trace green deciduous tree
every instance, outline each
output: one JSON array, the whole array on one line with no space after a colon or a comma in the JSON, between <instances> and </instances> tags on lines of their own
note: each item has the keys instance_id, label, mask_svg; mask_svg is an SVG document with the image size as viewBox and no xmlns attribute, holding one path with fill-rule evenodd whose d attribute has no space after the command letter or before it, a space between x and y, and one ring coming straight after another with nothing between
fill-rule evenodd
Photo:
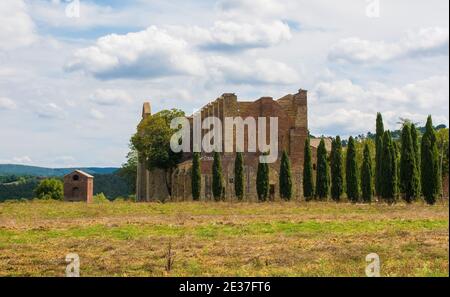
<instances>
[{"instance_id":1,"label":"green deciduous tree","mask_svg":"<svg viewBox=\"0 0 450 297\"><path fill-rule=\"evenodd\" d=\"M213 195L216 201L217 201L221 200L223 192L223 183L222 170L221 157L219 153L214 151L213 158L212 172L213 174L212 187Z\"/></svg>"},{"instance_id":2,"label":"green deciduous tree","mask_svg":"<svg viewBox=\"0 0 450 297\"><path fill-rule=\"evenodd\" d=\"M257 175L256 185L257 187L257 193L259 201L266 201L268 197L269 191L269 167L267 163L259 162L258 166Z\"/></svg>"},{"instance_id":3,"label":"green deciduous tree","mask_svg":"<svg viewBox=\"0 0 450 297\"><path fill-rule=\"evenodd\" d=\"M194 151L192 165L191 180L191 184L192 194L193 200L199 200L200 198L201 184L201 174L200 153Z\"/></svg>"},{"instance_id":4,"label":"green deciduous tree","mask_svg":"<svg viewBox=\"0 0 450 297\"><path fill-rule=\"evenodd\" d=\"M329 177L329 173L327 153L324 139L322 138L318 147L317 152L317 165L316 188L316 196L320 199L327 199L329 192L329 186L330 182Z\"/></svg>"},{"instance_id":5,"label":"green deciduous tree","mask_svg":"<svg viewBox=\"0 0 450 297\"><path fill-rule=\"evenodd\" d=\"M132 190L133 193L136 193L136 184L137 172L138 156L138 152L130 142L129 148L130 146L130 150L128 153L126 157L127 160L117 172L117 175L123 178L127 183Z\"/></svg>"},{"instance_id":6,"label":"green deciduous tree","mask_svg":"<svg viewBox=\"0 0 450 297\"><path fill-rule=\"evenodd\" d=\"M234 184L235 194L239 201L243 199L244 191L244 167L243 156L241 152L237 152L236 155L234 169Z\"/></svg>"},{"instance_id":7,"label":"green deciduous tree","mask_svg":"<svg viewBox=\"0 0 450 297\"><path fill-rule=\"evenodd\" d=\"M170 128L170 123L174 118L184 116L184 112L177 109L173 109L171 110L164 110L149 116L139 124L137 133L132 137L131 142L138 152L138 158L143 162L145 162L146 166L149 170L156 168L163 169L165 172L164 176L167 190L170 196L171 194L171 183L168 177L170 177L173 170L181 160L182 152L177 153L173 152L170 146L170 139L176 130Z\"/></svg>"},{"instance_id":8,"label":"green deciduous tree","mask_svg":"<svg viewBox=\"0 0 450 297\"><path fill-rule=\"evenodd\" d=\"M339 201L341 196L343 192L343 183L344 185L343 176L342 151L342 145L341 140L339 136L338 136L332 141L331 158L331 196L334 201Z\"/></svg>"},{"instance_id":9,"label":"green deciduous tree","mask_svg":"<svg viewBox=\"0 0 450 297\"><path fill-rule=\"evenodd\" d=\"M375 161L375 184L376 192L377 196L381 196L382 165L381 167L382 162L383 142L384 128L383 121L381 113L377 113L376 124L376 133L375 144L376 148Z\"/></svg>"},{"instance_id":10,"label":"green deciduous tree","mask_svg":"<svg viewBox=\"0 0 450 297\"><path fill-rule=\"evenodd\" d=\"M348 199L353 202L357 202L359 198L358 181L357 166L356 155L356 151L354 138L350 135L348 142L346 158L346 191Z\"/></svg>"},{"instance_id":11,"label":"green deciduous tree","mask_svg":"<svg viewBox=\"0 0 450 297\"><path fill-rule=\"evenodd\" d=\"M34 191L35 196L39 199L43 199L50 200L48 199L59 200L63 200L64 198L63 184L61 180L52 178L50 179L45 179L40 182Z\"/></svg>"},{"instance_id":12,"label":"green deciduous tree","mask_svg":"<svg viewBox=\"0 0 450 297\"><path fill-rule=\"evenodd\" d=\"M372 171L372 163L370 153L369 145L366 143L364 147L363 158L363 162L361 168L361 188L362 198L364 202L371 202L373 194Z\"/></svg>"},{"instance_id":13,"label":"green deciduous tree","mask_svg":"<svg viewBox=\"0 0 450 297\"><path fill-rule=\"evenodd\" d=\"M292 184L291 167L289 157L286 151L283 151L282 157L281 160L279 177L280 195L281 198L286 200L290 200L292 197Z\"/></svg>"},{"instance_id":14,"label":"green deciduous tree","mask_svg":"<svg viewBox=\"0 0 450 297\"><path fill-rule=\"evenodd\" d=\"M415 153L414 146L411 134L411 128L409 124L405 124L402 129L401 142L402 140L401 151L400 174L400 187L402 191L404 200L409 203L410 203L418 197L419 197L419 178L416 163L416 158Z\"/></svg>"},{"instance_id":15,"label":"green deciduous tree","mask_svg":"<svg viewBox=\"0 0 450 297\"><path fill-rule=\"evenodd\" d=\"M438 151L436 143L436 138L435 131L432 124L432 119L430 115L427 120L425 133L422 138L421 147L421 186L423 194L427 203L430 204L435 204L438 192L438 181L439 175L438 162Z\"/></svg>"}]
</instances>

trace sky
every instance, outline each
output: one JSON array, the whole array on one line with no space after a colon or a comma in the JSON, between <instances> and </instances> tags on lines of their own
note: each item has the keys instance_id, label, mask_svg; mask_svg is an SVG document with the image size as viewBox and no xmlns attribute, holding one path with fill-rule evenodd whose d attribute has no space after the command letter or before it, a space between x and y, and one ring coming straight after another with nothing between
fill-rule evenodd
<instances>
[{"instance_id":1,"label":"sky","mask_svg":"<svg viewBox=\"0 0 450 297\"><path fill-rule=\"evenodd\" d=\"M128 0L1 0L0 5L0 162L53 167L92 166L119 166L125 161L129 140L139 121L143 101L150 101L153 112L169 108L181 108L188 114L224 93L235 93L240 100L255 100L263 96L278 98L302 88L308 90L309 128L313 135L346 136L374 131L376 112L382 112L386 129L398 129L401 116L424 125L428 113L433 116L434 124L449 124L449 2L445 0L347 0L343 1L321 0L196 0Z\"/></svg>"}]
</instances>

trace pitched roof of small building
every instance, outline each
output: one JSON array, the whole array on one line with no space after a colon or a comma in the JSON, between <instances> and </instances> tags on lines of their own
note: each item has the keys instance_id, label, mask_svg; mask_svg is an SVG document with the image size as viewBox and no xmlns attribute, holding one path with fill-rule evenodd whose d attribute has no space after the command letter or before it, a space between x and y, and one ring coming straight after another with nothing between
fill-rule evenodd
<instances>
[{"instance_id":1,"label":"pitched roof of small building","mask_svg":"<svg viewBox=\"0 0 450 297\"><path fill-rule=\"evenodd\" d=\"M66 176L74 173L75 172L81 175L85 176L89 178L93 178L95 177L81 170L74 170L74 171L66 175Z\"/></svg>"}]
</instances>

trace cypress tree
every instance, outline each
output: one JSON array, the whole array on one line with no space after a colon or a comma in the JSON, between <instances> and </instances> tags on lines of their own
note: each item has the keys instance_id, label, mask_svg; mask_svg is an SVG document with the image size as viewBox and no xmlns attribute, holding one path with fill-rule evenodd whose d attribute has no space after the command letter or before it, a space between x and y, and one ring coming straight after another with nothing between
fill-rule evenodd
<instances>
[{"instance_id":1,"label":"cypress tree","mask_svg":"<svg viewBox=\"0 0 450 297\"><path fill-rule=\"evenodd\" d=\"M357 202L359 198L358 183L357 165L356 156L356 151L354 139L352 136L350 136L348 142L346 158L346 191L348 199L352 202Z\"/></svg>"},{"instance_id":2,"label":"cypress tree","mask_svg":"<svg viewBox=\"0 0 450 297\"><path fill-rule=\"evenodd\" d=\"M435 204L438 192L438 180L439 176L438 161L438 151L436 141L436 137L434 129L432 125L432 120L430 115L427 120L425 133L422 138L421 147L421 186L423 194L427 203L430 204Z\"/></svg>"},{"instance_id":3,"label":"cypress tree","mask_svg":"<svg viewBox=\"0 0 450 297\"><path fill-rule=\"evenodd\" d=\"M341 140L339 136L338 136L332 141L331 160L331 196L334 201L339 201L341 196L343 192L343 175L342 152L342 145Z\"/></svg>"},{"instance_id":4,"label":"cypress tree","mask_svg":"<svg viewBox=\"0 0 450 297\"><path fill-rule=\"evenodd\" d=\"M234 184L235 194L239 201L243 199L244 189L244 172L243 157L241 152L237 152L236 154L234 170Z\"/></svg>"},{"instance_id":5,"label":"cypress tree","mask_svg":"<svg viewBox=\"0 0 450 297\"><path fill-rule=\"evenodd\" d=\"M376 124L376 140L375 138L376 144L375 142L376 148L376 157L375 162L376 160L375 169L375 184L376 194L377 196L381 196L381 191L382 169L382 164L383 142L384 128L383 121L381 113L377 113Z\"/></svg>"},{"instance_id":6,"label":"cypress tree","mask_svg":"<svg viewBox=\"0 0 450 297\"><path fill-rule=\"evenodd\" d=\"M395 200L396 191L395 193L396 181L396 175L397 175L395 167L395 155L393 146L390 131L385 131L383 138L382 164L381 186L381 195L383 199L389 203L393 203Z\"/></svg>"},{"instance_id":7,"label":"cypress tree","mask_svg":"<svg viewBox=\"0 0 450 297\"><path fill-rule=\"evenodd\" d=\"M213 169L212 167L213 174L213 178L212 185L213 195L216 201L217 201L221 200L223 192L223 186L222 171L221 158L219 153L218 152L214 152L213 157Z\"/></svg>"},{"instance_id":8,"label":"cypress tree","mask_svg":"<svg viewBox=\"0 0 450 297\"><path fill-rule=\"evenodd\" d=\"M201 186L201 181L200 160L200 155L198 152L194 152L193 157L192 169L191 184L192 194L193 200L199 200L200 196Z\"/></svg>"},{"instance_id":9,"label":"cypress tree","mask_svg":"<svg viewBox=\"0 0 450 297\"><path fill-rule=\"evenodd\" d=\"M418 133L420 133L417 129L415 125L412 123L410 128L414 152L415 156L415 160L417 173L418 179L419 177L419 182L417 183L417 187L416 191L418 195L417 197L421 197L421 184L420 180L421 174L421 160L420 151L419 138Z\"/></svg>"},{"instance_id":10,"label":"cypress tree","mask_svg":"<svg viewBox=\"0 0 450 297\"><path fill-rule=\"evenodd\" d=\"M372 199L373 192L372 177L372 164L370 154L370 150L368 144L366 143L364 148L363 157L363 163L361 169L361 182L362 198L364 202L366 202L370 203Z\"/></svg>"},{"instance_id":11,"label":"cypress tree","mask_svg":"<svg viewBox=\"0 0 450 297\"><path fill-rule=\"evenodd\" d=\"M329 170L328 166L327 153L325 145L324 139L322 138L318 147L317 152L317 159L316 192L316 196L321 200L327 198L329 193Z\"/></svg>"},{"instance_id":12,"label":"cypress tree","mask_svg":"<svg viewBox=\"0 0 450 297\"><path fill-rule=\"evenodd\" d=\"M257 193L259 201L266 201L268 197L269 191L269 168L267 163L258 162L260 163L258 165L256 185L257 187Z\"/></svg>"},{"instance_id":13,"label":"cypress tree","mask_svg":"<svg viewBox=\"0 0 450 297\"><path fill-rule=\"evenodd\" d=\"M304 154L303 178L303 194L305 198L306 201L311 200L314 195L313 173L312 162L312 157L310 143L309 134L305 141Z\"/></svg>"},{"instance_id":14,"label":"cypress tree","mask_svg":"<svg viewBox=\"0 0 450 297\"><path fill-rule=\"evenodd\" d=\"M400 150L396 141L392 140L393 145L393 149L394 161L393 167L395 171L395 181L394 194L395 192L394 198L397 198L397 196L400 190Z\"/></svg>"},{"instance_id":15,"label":"cypress tree","mask_svg":"<svg viewBox=\"0 0 450 297\"><path fill-rule=\"evenodd\" d=\"M401 140L402 142L401 150L402 148L400 167L400 182L404 200L409 204L419 196L418 190L418 186L419 180L416 163L416 159L413 142L411 134L411 129L409 124L405 124L402 130Z\"/></svg>"},{"instance_id":16,"label":"cypress tree","mask_svg":"<svg viewBox=\"0 0 450 297\"><path fill-rule=\"evenodd\" d=\"M280 196L281 198L286 200L290 200L292 196L292 184L291 167L289 157L286 151L283 151L280 167L279 181L280 191Z\"/></svg>"}]
</instances>

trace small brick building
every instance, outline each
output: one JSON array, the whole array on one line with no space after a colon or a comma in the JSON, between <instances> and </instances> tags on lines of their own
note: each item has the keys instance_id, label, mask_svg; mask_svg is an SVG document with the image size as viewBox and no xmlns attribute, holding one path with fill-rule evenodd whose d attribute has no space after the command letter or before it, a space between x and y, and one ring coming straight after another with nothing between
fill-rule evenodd
<instances>
[{"instance_id":1,"label":"small brick building","mask_svg":"<svg viewBox=\"0 0 450 297\"><path fill-rule=\"evenodd\" d=\"M76 170L71 173L64 176L64 201L85 201L89 203L93 201L93 176L84 172L80 170Z\"/></svg>"}]
</instances>

